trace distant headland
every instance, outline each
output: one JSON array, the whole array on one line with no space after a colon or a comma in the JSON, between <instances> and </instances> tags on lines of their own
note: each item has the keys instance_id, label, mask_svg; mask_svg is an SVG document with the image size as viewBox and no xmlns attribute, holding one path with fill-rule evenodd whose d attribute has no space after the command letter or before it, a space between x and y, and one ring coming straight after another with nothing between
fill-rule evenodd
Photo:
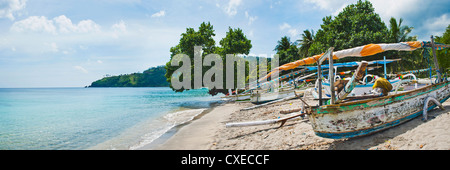
<instances>
[{"instance_id":1,"label":"distant headland","mask_svg":"<svg viewBox=\"0 0 450 170\"><path fill-rule=\"evenodd\" d=\"M166 77L164 76L166 73L166 69L162 66L156 66L158 67L153 67L146 70L142 73L137 73L127 74L115 76L110 76L108 75L101 79L96 81L92 82L90 86L86 86L89 87L169 87L169 83L166 81Z\"/></svg>"}]
</instances>

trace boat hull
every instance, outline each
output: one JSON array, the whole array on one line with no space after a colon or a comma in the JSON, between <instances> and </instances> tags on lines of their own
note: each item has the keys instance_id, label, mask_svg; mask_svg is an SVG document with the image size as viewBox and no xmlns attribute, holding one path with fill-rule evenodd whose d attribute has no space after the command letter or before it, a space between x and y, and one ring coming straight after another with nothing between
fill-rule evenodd
<instances>
[{"instance_id":1,"label":"boat hull","mask_svg":"<svg viewBox=\"0 0 450 170\"><path fill-rule=\"evenodd\" d=\"M310 118L312 125L316 135L327 138L339 139L344 138L350 138L367 135L398 125L421 115L423 112L424 101L429 97L433 97L442 103L446 101L450 96L450 82L444 82L437 84L428 86L400 94L382 97L333 105L329 105L312 108ZM429 104L428 111L437 106L433 104Z\"/></svg>"},{"instance_id":2,"label":"boat hull","mask_svg":"<svg viewBox=\"0 0 450 170\"><path fill-rule=\"evenodd\" d=\"M246 101L250 99L250 94L242 94L244 95L239 94L239 95L236 96L236 95L221 97L224 99L235 101Z\"/></svg>"},{"instance_id":3,"label":"boat hull","mask_svg":"<svg viewBox=\"0 0 450 170\"><path fill-rule=\"evenodd\" d=\"M296 89L294 94L294 90L287 90L289 91L276 92L266 93L262 93L252 94L250 98L250 102L255 103L263 103L271 101L288 97L295 96L295 94L296 92L298 96L299 95L303 95L304 91L305 90L297 90Z\"/></svg>"}]
</instances>

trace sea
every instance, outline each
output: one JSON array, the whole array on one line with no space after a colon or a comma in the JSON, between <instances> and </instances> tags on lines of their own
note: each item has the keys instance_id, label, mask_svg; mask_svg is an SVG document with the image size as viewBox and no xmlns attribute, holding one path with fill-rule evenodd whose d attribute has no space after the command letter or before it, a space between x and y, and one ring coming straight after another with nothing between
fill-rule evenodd
<instances>
[{"instance_id":1,"label":"sea","mask_svg":"<svg viewBox=\"0 0 450 170\"><path fill-rule=\"evenodd\" d=\"M85 150L90 149L113 150L130 150L139 149L151 143L175 127L189 122L208 109L223 102L219 95L215 96L208 95L207 89L197 89L177 93L166 87L153 87L149 88L0 88L0 150Z\"/></svg>"}]
</instances>

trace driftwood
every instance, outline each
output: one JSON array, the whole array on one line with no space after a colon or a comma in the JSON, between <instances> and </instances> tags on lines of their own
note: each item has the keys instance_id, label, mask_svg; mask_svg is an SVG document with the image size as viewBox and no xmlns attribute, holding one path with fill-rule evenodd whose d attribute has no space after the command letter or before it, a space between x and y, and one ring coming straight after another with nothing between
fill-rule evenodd
<instances>
[{"instance_id":1,"label":"driftwood","mask_svg":"<svg viewBox=\"0 0 450 170\"><path fill-rule=\"evenodd\" d=\"M287 120L295 118L301 116L305 115L307 113L303 113L294 115L284 118L275 119L269 120L257 121L245 122L231 123L227 123L226 125L227 129L229 127L240 127L251 126L264 125L269 124L273 124L281 122L281 123L280 127L284 125L285 124Z\"/></svg>"},{"instance_id":2,"label":"driftwood","mask_svg":"<svg viewBox=\"0 0 450 170\"><path fill-rule=\"evenodd\" d=\"M284 110L280 111L280 114L287 114L295 112L298 112L302 110L302 108L297 108L299 109L294 109Z\"/></svg>"}]
</instances>

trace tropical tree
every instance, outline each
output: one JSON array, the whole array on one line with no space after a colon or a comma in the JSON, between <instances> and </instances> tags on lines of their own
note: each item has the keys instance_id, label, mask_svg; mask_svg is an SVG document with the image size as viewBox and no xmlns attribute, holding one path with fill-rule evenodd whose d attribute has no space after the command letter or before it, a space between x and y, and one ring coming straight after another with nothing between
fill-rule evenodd
<instances>
[{"instance_id":1,"label":"tropical tree","mask_svg":"<svg viewBox=\"0 0 450 170\"><path fill-rule=\"evenodd\" d=\"M281 65L300 59L299 49L298 48L295 42L293 44L287 36L284 36L278 41L276 46L274 50L279 57L279 64Z\"/></svg>"},{"instance_id":2,"label":"tropical tree","mask_svg":"<svg viewBox=\"0 0 450 170\"><path fill-rule=\"evenodd\" d=\"M175 55L180 54L185 54L189 56L192 64L191 67L191 87L194 87L194 82L193 78L194 70L194 46L201 46L203 51L202 56L203 61L203 57L214 52L216 47L215 46L215 42L213 38L215 35L213 27L209 22L207 23L203 22L200 26L197 32L192 28L187 28L185 33L182 33L180 39L179 44L175 46L170 48L171 55L169 63L168 61L165 66L166 72L165 77L170 84L172 75L180 66L171 66L172 59ZM182 88L180 89L174 89L171 83L170 87L177 92L182 92L187 89ZM204 70L206 69L201 69Z\"/></svg>"},{"instance_id":3,"label":"tropical tree","mask_svg":"<svg viewBox=\"0 0 450 170\"><path fill-rule=\"evenodd\" d=\"M275 51L277 51L277 53L283 51L285 51L290 48L291 45L290 38L289 38L286 36L285 36L281 38L282 39L278 41L276 46L274 50Z\"/></svg>"},{"instance_id":4,"label":"tropical tree","mask_svg":"<svg viewBox=\"0 0 450 170\"><path fill-rule=\"evenodd\" d=\"M436 51L437 58L441 68L443 68L440 70L448 71L446 70L450 69L450 59L449 61L450 55L450 49L448 48L445 49ZM442 36L436 36L435 42L440 43L446 44L450 44L450 24L449 24L446 29Z\"/></svg>"},{"instance_id":5,"label":"tropical tree","mask_svg":"<svg viewBox=\"0 0 450 170\"><path fill-rule=\"evenodd\" d=\"M364 1L359 0L356 4L347 5L336 17L329 16L322 18L323 22L320 29L318 29L314 37L314 41L308 51L313 54L319 54L325 52L330 47L334 47L335 51L351 48L372 43L381 43L386 42L385 38L388 34L388 30L385 24L380 17L375 11L372 5L369 1ZM345 58L340 60L340 62L345 62L354 60L354 58ZM373 59L379 59L383 56L374 56Z\"/></svg>"},{"instance_id":6,"label":"tropical tree","mask_svg":"<svg viewBox=\"0 0 450 170\"><path fill-rule=\"evenodd\" d=\"M407 41L412 41L416 40L416 36L409 36L409 33L412 31L413 27L403 25L403 19L400 19L398 23L395 18L391 18L389 28L386 25L375 11L372 5L369 1L363 1L359 0L356 4L347 5L336 17L329 16L322 18L323 22L320 29L316 33L314 37L314 41L309 49L309 53L314 54L319 54L324 52L330 47L334 47L335 51L351 48L373 43L389 43ZM382 60L384 55L388 59L401 58L402 60L393 64L388 65L388 72L395 72L418 68L426 68L427 64L421 55L421 51L419 50L410 52L400 51L389 51L371 56L366 60ZM338 60L338 62L347 62L361 59L353 57L348 57ZM377 69L373 74L382 74L382 69Z\"/></svg>"},{"instance_id":7,"label":"tropical tree","mask_svg":"<svg viewBox=\"0 0 450 170\"><path fill-rule=\"evenodd\" d=\"M403 20L404 19L400 18L398 24L397 21L394 17L391 17L389 21L390 25L389 30L389 41L393 43L408 41L415 39L416 38L412 37L408 36L408 35L414 28L415 27L403 26L402 25Z\"/></svg>"},{"instance_id":8,"label":"tropical tree","mask_svg":"<svg viewBox=\"0 0 450 170\"><path fill-rule=\"evenodd\" d=\"M219 43L221 47L217 47L215 53L221 55L224 67L224 68L228 68L227 67L226 57L227 54L231 54L235 55L235 59L239 60L245 60L238 54L243 54L248 55L252 47L251 40L247 39L241 28L233 29L229 27L228 31L223 39ZM223 81L224 89L210 89L208 94L215 95L219 93L227 94L228 90L225 88L229 82L226 81L226 69L223 69ZM237 87L237 69L234 69L234 86L232 87ZM245 63L245 67L248 68L248 62L244 61ZM244 74L249 76L247 68ZM237 63L234 67L237 68ZM248 80L247 76L245 80Z\"/></svg>"},{"instance_id":9,"label":"tropical tree","mask_svg":"<svg viewBox=\"0 0 450 170\"><path fill-rule=\"evenodd\" d=\"M304 31L301 36L302 36L302 38L298 40L300 46L299 51L300 55L304 58L309 56L309 50L311 46L314 42L314 32L313 30L309 31L310 30L304 30Z\"/></svg>"},{"instance_id":10,"label":"tropical tree","mask_svg":"<svg viewBox=\"0 0 450 170\"><path fill-rule=\"evenodd\" d=\"M247 38L240 28L234 29L233 30L230 26L227 33L226 32L226 37L225 37L218 43L222 46L221 47L217 47L216 53L222 56L224 56L227 54L249 54L250 50L252 47L251 40L247 39Z\"/></svg>"},{"instance_id":11,"label":"tropical tree","mask_svg":"<svg viewBox=\"0 0 450 170\"><path fill-rule=\"evenodd\" d=\"M427 63L422 56L423 50L417 50L412 52L396 51L392 51L386 52L387 56L391 56L397 58L401 58L402 60L395 63L391 64L392 72L396 72L414 69L427 67ZM416 41L417 36L408 36L414 28L406 25L402 25L404 19L400 18L397 23L397 20L392 16L389 21L389 34L387 38L387 42L394 43L409 41Z\"/></svg>"}]
</instances>

